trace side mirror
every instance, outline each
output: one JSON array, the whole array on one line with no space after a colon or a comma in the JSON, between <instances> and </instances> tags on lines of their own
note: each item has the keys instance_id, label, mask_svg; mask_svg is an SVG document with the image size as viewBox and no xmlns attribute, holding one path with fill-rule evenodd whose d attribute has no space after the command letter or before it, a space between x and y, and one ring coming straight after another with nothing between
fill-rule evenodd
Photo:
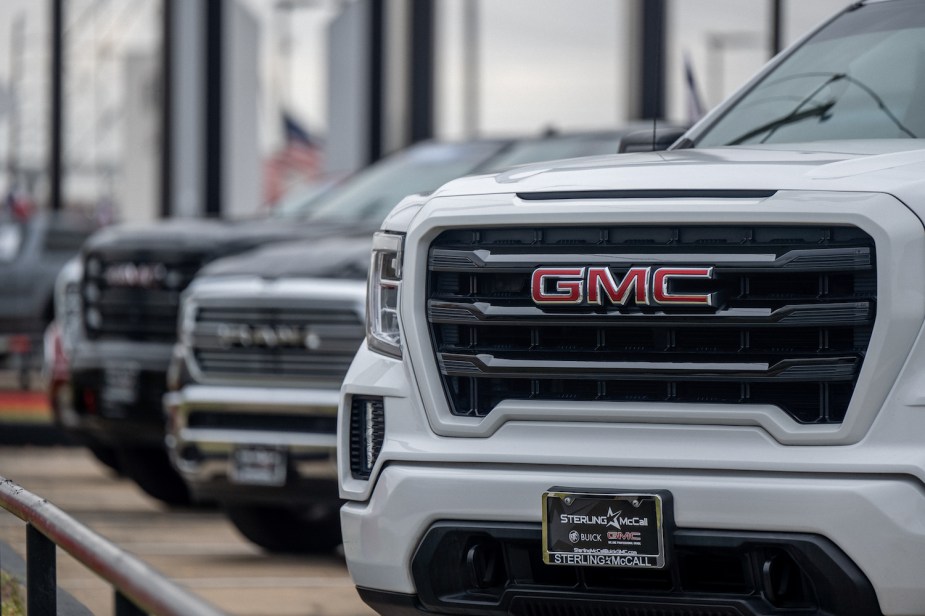
<instances>
[{"instance_id":1,"label":"side mirror","mask_svg":"<svg viewBox=\"0 0 925 616\"><path fill-rule=\"evenodd\" d=\"M682 136L685 134L686 130L680 128L673 127L669 128L656 128L653 134L653 130L643 130L630 133L621 138L618 150L619 153L625 153L658 151L665 150Z\"/></svg>"}]
</instances>

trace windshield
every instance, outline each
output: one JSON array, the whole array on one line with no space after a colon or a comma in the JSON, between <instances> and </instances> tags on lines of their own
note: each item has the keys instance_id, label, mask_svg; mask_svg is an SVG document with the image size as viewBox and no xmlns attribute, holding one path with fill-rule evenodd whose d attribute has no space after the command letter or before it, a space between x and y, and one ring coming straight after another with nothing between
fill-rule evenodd
<instances>
[{"instance_id":1,"label":"windshield","mask_svg":"<svg viewBox=\"0 0 925 616\"><path fill-rule=\"evenodd\" d=\"M862 5L839 16L794 52L766 76L701 135L693 137L696 147L765 143L786 143L848 139L908 139L925 137L925 4L919 0L896 0L890 2Z\"/></svg>"},{"instance_id":2,"label":"windshield","mask_svg":"<svg viewBox=\"0 0 925 616\"><path fill-rule=\"evenodd\" d=\"M496 171L518 165L544 161L617 153L619 144L619 138L616 134L604 135L591 135L558 136L520 141L489 161L485 171Z\"/></svg>"},{"instance_id":3,"label":"windshield","mask_svg":"<svg viewBox=\"0 0 925 616\"><path fill-rule=\"evenodd\" d=\"M16 259L22 246L24 230L21 224L4 222L0 224L0 263L9 263Z\"/></svg>"},{"instance_id":4,"label":"windshield","mask_svg":"<svg viewBox=\"0 0 925 616\"><path fill-rule=\"evenodd\" d=\"M271 216L285 218L302 217L308 214L315 205L321 202L324 195L329 191L336 188L337 184L332 181L327 181L308 186L301 186L285 194L273 207Z\"/></svg>"},{"instance_id":5,"label":"windshield","mask_svg":"<svg viewBox=\"0 0 925 616\"><path fill-rule=\"evenodd\" d=\"M426 144L413 147L391 156L384 160L353 176L339 187L326 192L317 199L308 203L305 210L289 210L288 215L306 217L312 220L340 222L366 221L373 225L378 225L398 202L407 195L423 192L432 192L446 182L471 172L498 151L501 144L497 142L478 142L453 144Z\"/></svg>"}]
</instances>

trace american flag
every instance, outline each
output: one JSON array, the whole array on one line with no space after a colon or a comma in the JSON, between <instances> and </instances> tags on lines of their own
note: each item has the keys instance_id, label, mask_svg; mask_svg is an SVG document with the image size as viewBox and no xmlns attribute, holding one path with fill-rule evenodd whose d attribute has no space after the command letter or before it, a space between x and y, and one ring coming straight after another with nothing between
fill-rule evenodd
<instances>
[{"instance_id":1,"label":"american flag","mask_svg":"<svg viewBox=\"0 0 925 616\"><path fill-rule=\"evenodd\" d=\"M284 112L281 119L284 136L284 145L264 162L264 204L274 204L290 189L300 184L310 184L318 181L322 174L322 156L318 140L310 136L301 124L289 114Z\"/></svg>"}]
</instances>

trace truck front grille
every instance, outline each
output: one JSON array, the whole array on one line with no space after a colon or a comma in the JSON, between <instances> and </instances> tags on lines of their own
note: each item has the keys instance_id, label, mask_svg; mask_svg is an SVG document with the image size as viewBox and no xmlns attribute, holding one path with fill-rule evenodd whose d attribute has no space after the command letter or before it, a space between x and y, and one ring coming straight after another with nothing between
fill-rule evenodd
<instances>
[{"instance_id":1,"label":"truck front grille","mask_svg":"<svg viewBox=\"0 0 925 616\"><path fill-rule=\"evenodd\" d=\"M501 228L457 229L443 232L431 244L426 308L433 345L451 412L463 416L485 416L503 400L543 400L777 405L799 423L842 423L870 340L876 309L875 247L872 238L858 228L846 226L666 226ZM650 267L649 281L657 269L667 267L713 267L711 280L674 280L672 293L713 293L715 306L685 306L587 301L587 292L574 304L536 304L531 294L531 274L538 268L608 268L618 282L633 268Z\"/></svg>"},{"instance_id":2,"label":"truck front grille","mask_svg":"<svg viewBox=\"0 0 925 616\"><path fill-rule=\"evenodd\" d=\"M280 385L295 384L338 389L365 334L364 325L358 313L341 303L337 305L304 305L285 307L262 307L200 306L196 314L193 335L193 354L196 364L206 379L258 379L262 382Z\"/></svg>"},{"instance_id":3,"label":"truck front grille","mask_svg":"<svg viewBox=\"0 0 925 616\"><path fill-rule=\"evenodd\" d=\"M176 339L180 294L189 284L203 263L204 255L168 253L160 254L136 251L92 253L86 257L82 286L83 318L88 337L148 341L170 342Z\"/></svg>"}]
</instances>

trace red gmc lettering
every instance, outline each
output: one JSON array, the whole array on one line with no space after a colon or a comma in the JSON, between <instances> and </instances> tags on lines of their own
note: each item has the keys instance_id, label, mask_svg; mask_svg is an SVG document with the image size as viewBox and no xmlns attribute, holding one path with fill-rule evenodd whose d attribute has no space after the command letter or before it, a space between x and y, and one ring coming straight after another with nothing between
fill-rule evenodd
<instances>
[{"instance_id":1,"label":"red gmc lettering","mask_svg":"<svg viewBox=\"0 0 925 616\"><path fill-rule=\"evenodd\" d=\"M634 267L629 270L618 286L615 281L612 273L608 267L590 267L588 271L588 303L598 305L602 304L601 289L611 303L625 305L633 292L635 290L635 304L648 305L648 284L650 267Z\"/></svg>"},{"instance_id":2,"label":"red gmc lettering","mask_svg":"<svg viewBox=\"0 0 925 616\"><path fill-rule=\"evenodd\" d=\"M661 268L655 271L653 278L653 298L656 303L664 305L713 305L713 294L673 294L668 291L668 284L671 278L705 279L711 279L713 275L713 268L708 267L704 268Z\"/></svg>"},{"instance_id":3,"label":"red gmc lettering","mask_svg":"<svg viewBox=\"0 0 925 616\"><path fill-rule=\"evenodd\" d=\"M605 296L610 303L621 306L633 303L637 305L676 305L715 306L716 294L672 293L668 288L672 280L685 279L713 279L713 267L631 267L618 283L609 267L561 267L537 268L531 276L531 293L533 301L538 305L551 304L580 304L585 301L591 305L603 305Z\"/></svg>"},{"instance_id":4,"label":"red gmc lettering","mask_svg":"<svg viewBox=\"0 0 925 616\"><path fill-rule=\"evenodd\" d=\"M610 531L606 534L609 540L637 541L641 541L642 537L640 532L634 532Z\"/></svg>"},{"instance_id":5,"label":"red gmc lettering","mask_svg":"<svg viewBox=\"0 0 925 616\"><path fill-rule=\"evenodd\" d=\"M531 290L533 301L538 304L551 303L565 303L576 304L582 302L583 296L585 267L579 268L540 268L534 271L531 282ZM555 280L555 290L547 292L546 288L549 277Z\"/></svg>"}]
</instances>

